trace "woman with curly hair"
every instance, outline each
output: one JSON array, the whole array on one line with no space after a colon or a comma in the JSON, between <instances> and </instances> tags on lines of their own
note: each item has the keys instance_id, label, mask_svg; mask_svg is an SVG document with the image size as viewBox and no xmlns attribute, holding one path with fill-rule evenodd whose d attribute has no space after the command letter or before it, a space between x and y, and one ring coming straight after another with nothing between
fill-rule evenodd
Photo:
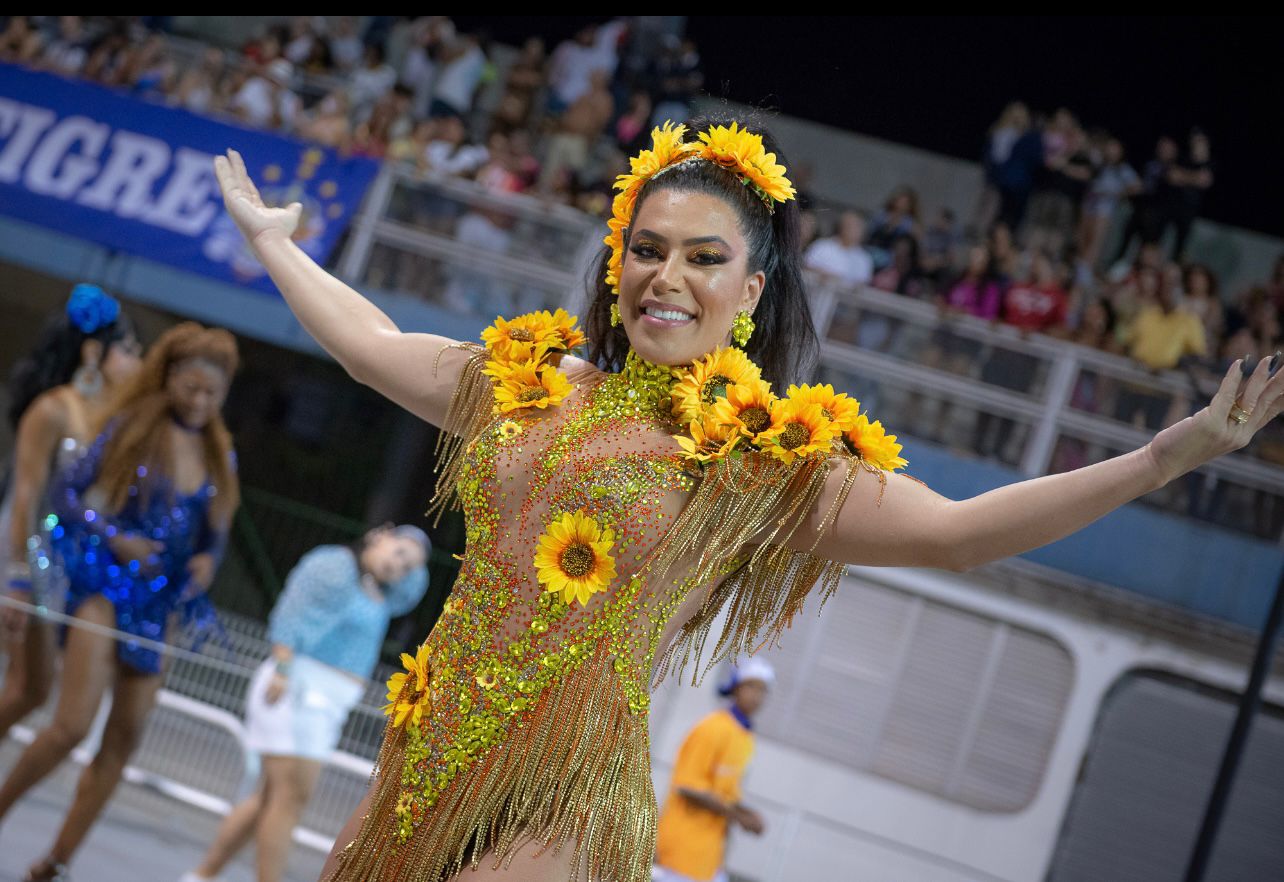
<instances>
[{"instance_id":1,"label":"woman with curly hair","mask_svg":"<svg viewBox=\"0 0 1284 882\"><path fill-rule=\"evenodd\" d=\"M27 880L66 880L68 862L109 799L141 735L162 679L160 651L173 615L194 631L212 625L214 611L205 593L213 579L239 499L232 440L220 412L238 361L236 341L227 331L185 322L164 333L147 354L141 370L120 392L93 445L54 485L54 505L59 521L52 532L68 578L66 613L89 626L66 628L62 686L53 719L23 753L0 788L0 820L29 788L51 772L86 735L108 686L113 690L111 708L98 752L81 776L73 802L48 856L29 869ZM118 642L102 629L115 629L131 636Z\"/></svg>"},{"instance_id":2,"label":"woman with curly hair","mask_svg":"<svg viewBox=\"0 0 1284 882\"><path fill-rule=\"evenodd\" d=\"M33 352L16 364L11 374L9 419L15 430L15 447L8 488L0 505L0 590L10 599L39 606L54 606L61 586L61 565L51 549L47 515L51 512L48 491L52 475L94 439L94 426L102 420L111 397L139 369L141 349L128 316L121 311L118 301L94 284L77 284L64 308L49 319ZM8 657L0 699L0 739L18 722L47 700L54 677L55 657L52 627L44 619L28 615L16 606L0 607L0 644Z\"/></svg>"}]
</instances>

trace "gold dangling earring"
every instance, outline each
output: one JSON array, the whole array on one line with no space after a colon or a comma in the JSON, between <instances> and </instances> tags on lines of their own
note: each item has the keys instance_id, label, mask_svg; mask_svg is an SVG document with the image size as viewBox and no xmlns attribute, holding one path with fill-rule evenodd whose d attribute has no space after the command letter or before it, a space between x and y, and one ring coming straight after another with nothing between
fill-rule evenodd
<instances>
[{"instance_id":1,"label":"gold dangling earring","mask_svg":"<svg viewBox=\"0 0 1284 882\"><path fill-rule=\"evenodd\" d=\"M614 302L610 306L610 323L611 327L617 327L621 325L622 321L618 303Z\"/></svg>"},{"instance_id":2,"label":"gold dangling earring","mask_svg":"<svg viewBox=\"0 0 1284 882\"><path fill-rule=\"evenodd\" d=\"M742 309L734 317L732 325L732 338L739 347L744 348L751 336L755 328L750 312Z\"/></svg>"}]
</instances>

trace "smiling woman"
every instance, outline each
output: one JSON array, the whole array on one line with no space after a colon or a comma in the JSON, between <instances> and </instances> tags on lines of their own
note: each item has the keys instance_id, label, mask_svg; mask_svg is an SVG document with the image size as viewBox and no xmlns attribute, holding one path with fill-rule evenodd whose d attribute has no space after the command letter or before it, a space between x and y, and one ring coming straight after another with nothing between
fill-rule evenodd
<instances>
[{"instance_id":1,"label":"smiling woman","mask_svg":"<svg viewBox=\"0 0 1284 882\"><path fill-rule=\"evenodd\" d=\"M1208 408L1161 433L1144 448L1077 471L1010 485L968 500L950 501L901 472L900 445L853 400L827 386L788 386L816 346L799 273L796 209L780 155L769 137L728 125L661 126L621 180L588 314L589 358L572 354L585 337L564 310L499 321L484 333L485 347L428 334L404 333L362 296L320 269L291 240L301 206L265 206L235 151L215 162L228 209L303 325L353 376L446 431L435 507L457 504L465 511L468 549L442 615L411 660L409 674L390 683L390 718L372 787L338 839L326 880L419 880L465 879L645 881L657 835L647 719L651 687L671 669L692 665L694 674L773 642L812 593L831 593L846 564L929 566L960 570L1053 541L1219 454L1235 449L1284 407L1284 379L1260 368L1242 388L1237 362ZM727 614L721 634L712 634L719 611Z\"/></svg>"}]
</instances>

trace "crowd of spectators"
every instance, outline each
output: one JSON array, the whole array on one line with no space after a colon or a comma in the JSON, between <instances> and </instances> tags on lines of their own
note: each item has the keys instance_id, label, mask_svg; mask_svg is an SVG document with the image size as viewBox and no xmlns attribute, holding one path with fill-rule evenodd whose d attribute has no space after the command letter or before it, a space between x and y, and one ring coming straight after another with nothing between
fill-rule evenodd
<instances>
[{"instance_id":1,"label":"crowd of spectators","mask_svg":"<svg viewBox=\"0 0 1284 882\"><path fill-rule=\"evenodd\" d=\"M233 51L168 39L166 19L142 17L12 17L0 34L0 58L121 88L142 97L291 134L349 153L403 162L423 173L473 179L491 192L526 193L608 215L612 182L658 121L684 118L703 83L698 49L691 41L659 30L644 16L587 26L551 49L536 35L516 49L494 46L485 33L462 33L448 16L299 17L263 30ZM1236 357L1269 357L1284 345L1284 256L1270 279L1244 290L1222 292L1210 267L1186 258L1190 229L1216 173L1209 135L1196 127L1179 138L1162 134L1149 161L1135 164L1118 136L1086 126L1067 108L1043 115L1013 101L988 130L982 155L985 189L966 223L946 207L926 213L913 186L900 186L872 213L823 203L808 192L806 163L795 168L803 213L806 266L839 284L869 286L938 305L943 319L960 313L1130 357L1148 370L1217 375ZM1029 388L1021 366L981 349L937 340L923 358L1013 389ZM1155 428L1182 415L1170 399L1125 392L1102 404L1118 418ZM509 235L503 220L475 210L456 219L457 235L477 247L503 251ZM1002 456L1010 425L978 426L977 452ZM468 305L478 293L457 279L446 304ZM876 321L861 331L864 344L879 346L887 337ZM431 226L434 212L426 209L415 221Z\"/></svg>"},{"instance_id":2,"label":"crowd of spectators","mask_svg":"<svg viewBox=\"0 0 1284 882\"><path fill-rule=\"evenodd\" d=\"M698 52L692 42L621 19L586 28L549 50L542 38L534 35L516 50L499 51L484 33L463 33L445 16L397 17L315 17L303 16L264 29L235 50L209 47L193 55L190 42L166 39L167 19L149 17L11 16L0 34L0 60L86 79L193 111L301 137L349 154L404 161L422 171L479 180L487 187L508 192L529 192L601 215L609 211L610 184L659 118L684 118L701 83Z\"/></svg>"}]
</instances>

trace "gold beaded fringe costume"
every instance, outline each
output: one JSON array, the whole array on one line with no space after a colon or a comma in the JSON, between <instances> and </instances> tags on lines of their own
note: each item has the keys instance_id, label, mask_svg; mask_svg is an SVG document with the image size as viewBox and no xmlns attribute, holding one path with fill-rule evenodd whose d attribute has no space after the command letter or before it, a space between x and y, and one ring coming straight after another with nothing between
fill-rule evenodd
<instances>
[{"instance_id":1,"label":"gold beaded fringe costume","mask_svg":"<svg viewBox=\"0 0 1284 882\"><path fill-rule=\"evenodd\" d=\"M693 665L693 681L718 662L774 643L817 583L824 603L844 568L808 552L837 515L861 468L878 475L906 464L893 437L858 411L858 403L827 386L795 387L778 399L739 349L722 349L683 369L649 365L630 352L623 371L612 375L576 359L564 374L560 357L585 339L561 309L498 322L482 336L489 345L455 344L449 357L466 360L443 426L439 481L430 512L458 504L466 518L466 548L459 575L436 624L414 657L403 655L407 671L389 680L389 719L367 814L327 882L437 882L484 860L502 863L528 839L553 849L572 848L572 880L586 867L592 882L648 882L654 848L657 811L650 770L648 716L650 689L671 670ZM681 142L682 130L666 126L653 134L649 175L697 149ZM797 535L836 469L844 476L813 537ZM744 145L745 134L712 129L712 142ZM725 608L725 629L709 648L710 625ZM636 179L616 199L636 197ZM631 215L632 204L617 205L617 218ZM606 241L618 250L618 223ZM757 165L778 168L769 153Z\"/></svg>"},{"instance_id":2,"label":"gold beaded fringe costume","mask_svg":"<svg viewBox=\"0 0 1284 882\"><path fill-rule=\"evenodd\" d=\"M465 514L467 547L457 582L401 688L402 703L420 712L390 721L378 762L376 791L357 839L348 847L332 880L443 880L490 848L499 861L524 837L575 850L575 867L586 861L591 880L646 882L656 835L656 804L651 782L647 711L650 689L672 667L694 662L696 675L716 663L775 641L818 581L823 599L835 588L843 566L784 546L820 495L832 468L847 468L846 480L821 524L828 527L860 468L883 472L839 443L786 464L760 451L716 460L696 479L675 441L668 382L653 382L668 371L632 359L622 374L606 374L586 366L560 407L493 414L495 391L482 372L486 351L475 346L446 419L452 438L435 504L440 509L453 486ZM610 538L614 578L585 604L542 589L533 562L541 536L563 513L581 513ZM658 663L653 665L659 640L679 607L691 613ZM724 606L729 613L725 629L701 664L711 623ZM416 693L416 664L428 687Z\"/></svg>"}]
</instances>

